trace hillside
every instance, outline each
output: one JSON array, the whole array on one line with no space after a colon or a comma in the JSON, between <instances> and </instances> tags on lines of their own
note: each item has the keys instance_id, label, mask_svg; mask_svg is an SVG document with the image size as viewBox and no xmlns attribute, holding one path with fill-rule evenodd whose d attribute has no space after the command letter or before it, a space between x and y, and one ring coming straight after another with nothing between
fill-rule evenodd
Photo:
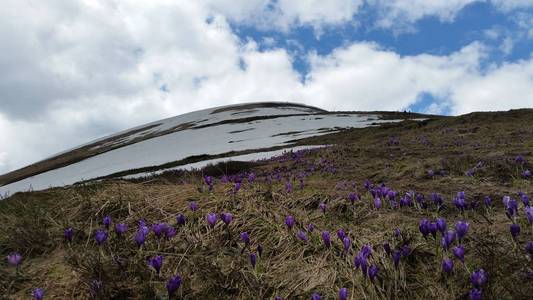
<instances>
[{"instance_id":1,"label":"hillside","mask_svg":"<svg viewBox=\"0 0 533 300\"><path fill-rule=\"evenodd\" d=\"M336 299L345 291L348 299L528 299L533 295L533 209L529 206L533 192L532 178L529 172L533 167L533 110L478 113L446 118L425 116L423 121L404 120L380 125L323 132L300 136L299 142L289 145L329 145L321 148L291 152L269 159L241 162L225 162L198 170L171 169L158 175L134 178L112 178L39 191L18 193L0 202L0 252L3 257L19 252L23 259L18 267L0 261L0 294L9 299L28 299L35 288L43 288L46 299L274 299L310 299L315 292L325 299ZM332 116L328 112L313 112L309 118ZM397 117L383 114L383 122ZM280 144L295 138L291 136L281 139Z\"/></svg>"},{"instance_id":2,"label":"hillside","mask_svg":"<svg viewBox=\"0 0 533 300\"><path fill-rule=\"evenodd\" d=\"M298 104L279 102L262 102L225 106L197 111L143 125L96 140L56 155L18 170L0 176L0 195L10 195L19 191L38 190L47 188L67 185L82 181L121 176L138 177L149 173L172 168L189 168L188 164L201 162L206 160L255 153L254 158L261 158L260 153L283 149L289 150L298 145L303 145L297 141L307 137L317 136L350 128L364 127L382 123L414 118L423 118L423 115L406 113L380 113L330 112L317 108Z\"/></svg>"}]
</instances>

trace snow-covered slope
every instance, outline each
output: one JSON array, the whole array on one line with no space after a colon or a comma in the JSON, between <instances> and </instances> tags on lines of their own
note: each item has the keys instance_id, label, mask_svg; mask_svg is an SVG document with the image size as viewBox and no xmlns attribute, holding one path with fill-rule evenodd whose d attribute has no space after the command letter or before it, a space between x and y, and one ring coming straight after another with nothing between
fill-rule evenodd
<instances>
[{"instance_id":1,"label":"snow-covered slope","mask_svg":"<svg viewBox=\"0 0 533 300\"><path fill-rule=\"evenodd\" d=\"M198 111L147 124L100 139L56 155L56 157L64 157L77 152L76 161L63 166L47 170L38 174L1 186L0 193L4 195L31 189L36 190L71 184L129 170L161 165L182 160L189 157L205 154L212 155L220 155L233 151L255 150L256 155L241 155L236 159L245 160L264 158L274 153L260 150L275 147L292 148L294 140L333 132L343 128L364 127L381 122L392 122L381 120L379 115L365 114L332 114L316 108L297 104L279 103L255 103L250 104L220 107ZM213 160L180 166L186 168L202 166ZM79 158L80 149L85 150L88 154ZM147 175L141 172L137 175L131 173L128 177Z\"/></svg>"}]
</instances>

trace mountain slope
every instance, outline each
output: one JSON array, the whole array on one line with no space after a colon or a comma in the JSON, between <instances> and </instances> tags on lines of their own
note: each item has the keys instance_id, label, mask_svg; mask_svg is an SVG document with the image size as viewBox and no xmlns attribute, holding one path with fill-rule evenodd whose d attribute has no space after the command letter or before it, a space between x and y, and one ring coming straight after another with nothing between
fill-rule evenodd
<instances>
[{"instance_id":1,"label":"mountain slope","mask_svg":"<svg viewBox=\"0 0 533 300\"><path fill-rule=\"evenodd\" d=\"M384 122L399 121L390 119L382 114L354 113L331 113L324 110L299 104L270 102L262 102L213 108L194 112L143 125L102 138L16 171L0 176L0 194L9 194L30 189L36 190L104 177L129 174L131 178L137 169L143 174L172 166L175 167L191 161L183 161L189 158L205 155L218 157L280 149L295 146L294 141L308 137L321 135L347 128L364 127ZM402 118L414 118L416 114L405 114Z\"/></svg>"}]
</instances>

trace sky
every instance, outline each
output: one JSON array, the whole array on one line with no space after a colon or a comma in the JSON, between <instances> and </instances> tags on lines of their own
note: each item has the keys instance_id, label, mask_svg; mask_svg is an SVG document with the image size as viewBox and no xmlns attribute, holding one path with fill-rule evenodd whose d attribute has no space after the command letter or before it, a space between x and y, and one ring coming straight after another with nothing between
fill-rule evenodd
<instances>
[{"instance_id":1,"label":"sky","mask_svg":"<svg viewBox=\"0 0 533 300\"><path fill-rule=\"evenodd\" d=\"M457 115L476 111L505 110L533 106L533 0L195 0L105 1L73 0L67 1L1 0L0 23L0 175L93 139L148 122L208 107L255 101L291 101L333 110L407 110L426 113Z\"/></svg>"}]
</instances>

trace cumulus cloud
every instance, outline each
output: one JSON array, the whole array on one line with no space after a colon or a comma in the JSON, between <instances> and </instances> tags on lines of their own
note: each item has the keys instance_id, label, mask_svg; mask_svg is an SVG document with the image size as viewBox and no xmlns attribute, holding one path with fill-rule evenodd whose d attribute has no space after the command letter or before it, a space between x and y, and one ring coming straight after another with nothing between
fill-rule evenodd
<instances>
[{"instance_id":1,"label":"cumulus cloud","mask_svg":"<svg viewBox=\"0 0 533 300\"><path fill-rule=\"evenodd\" d=\"M482 68L487 50L481 43L473 43L450 55L421 55L403 56L372 42L350 42L328 54L298 52L309 65L309 72L303 80L293 66L294 54L273 45L261 51L254 40L241 41L232 31L230 21L248 22L255 16L263 15L265 22L288 28L297 24L306 24L317 28L350 21L361 5L362 1L277 1L274 8L271 1L249 0L230 1L224 0L189 1L177 3L173 1L57 1L37 2L11 0L4 3L0 13L0 40L0 74L0 135L3 140L0 147L0 174L95 138L144 123L202 108L246 101L276 100L301 102L330 109L357 110L403 110L415 103L421 94L428 93L440 101L426 109L432 112L464 113L474 110L504 109L533 105L532 59ZM455 8L442 15L449 18L462 2L452 1ZM271 11L270 15L258 14L266 7ZM431 9L425 8L425 14L432 13Z\"/></svg>"}]
</instances>

